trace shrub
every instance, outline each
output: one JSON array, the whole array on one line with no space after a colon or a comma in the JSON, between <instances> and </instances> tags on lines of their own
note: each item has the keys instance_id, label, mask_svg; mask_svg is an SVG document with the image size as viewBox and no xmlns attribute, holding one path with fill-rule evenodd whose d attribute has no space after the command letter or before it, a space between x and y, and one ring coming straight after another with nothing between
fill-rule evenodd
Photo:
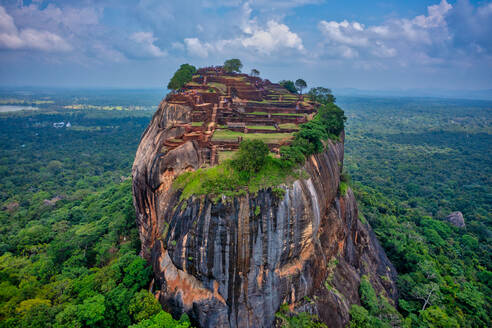
<instances>
[{"instance_id":1,"label":"shrub","mask_svg":"<svg viewBox=\"0 0 492 328\"><path fill-rule=\"evenodd\" d=\"M290 312L289 308L287 304L283 304L275 315L278 320L278 326L284 328L328 328L324 323L320 322L318 317L314 315L309 314L305 312L296 313Z\"/></svg>"},{"instance_id":2,"label":"shrub","mask_svg":"<svg viewBox=\"0 0 492 328\"><path fill-rule=\"evenodd\" d=\"M236 170L245 172L250 173L258 172L264 165L269 152L268 146L261 140L247 140L240 143L240 148L237 154L235 159L232 160L232 165Z\"/></svg>"},{"instance_id":3,"label":"shrub","mask_svg":"<svg viewBox=\"0 0 492 328\"><path fill-rule=\"evenodd\" d=\"M282 80L278 83L290 92L294 94L298 93L297 92L297 89L293 81L289 80Z\"/></svg>"},{"instance_id":4,"label":"shrub","mask_svg":"<svg viewBox=\"0 0 492 328\"><path fill-rule=\"evenodd\" d=\"M323 141L329 138L334 139L338 139L341 132L343 131L346 118L343 111L337 106L333 104L321 105L316 115L312 120L300 126L300 130L295 134L295 138L289 147L281 147L280 152L282 159L286 165L290 165L301 164L310 155L323 151Z\"/></svg>"},{"instance_id":5,"label":"shrub","mask_svg":"<svg viewBox=\"0 0 492 328\"><path fill-rule=\"evenodd\" d=\"M369 311L369 313L373 315L378 313L378 299L376 293L369 280L367 276L363 275L361 280L359 289L361 302L364 307Z\"/></svg>"}]
</instances>

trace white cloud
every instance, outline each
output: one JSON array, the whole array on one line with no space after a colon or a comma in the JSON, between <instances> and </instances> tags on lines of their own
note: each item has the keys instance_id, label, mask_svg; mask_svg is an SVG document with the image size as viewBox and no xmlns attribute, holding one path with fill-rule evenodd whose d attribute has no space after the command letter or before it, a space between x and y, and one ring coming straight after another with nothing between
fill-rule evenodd
<instances>
[{"instance_id":1,"label":"white cloud","mask_svg":"<svg viewBox=\"0 0 492 328\"><path fill-rule=\"evenodd\" d=\"M334 53L343 58L355 58L360 55L367 59L372 57L378 59L406 56L414 59L423 58L422 54L435 48L449 41L452 37L447 28L446 17L453 8L446 0L441 0L440 4L429 6L427 15L420 15L410 19L392 19L380 25L366 27L358 22L349 22L345 20L340 22L332 21L320 21L318 27L324 37L325 48L331 48L328 53ZM405 65L406 61L399 61Z\"/></svg>"},{"instance_id":2,"label":"white cloud","mask_svg":"<svg viewBox=\"0 0 492 328\"><path fill-rule=\"evenodd\" d=\"M12 16L7 13L4 7L0 6L0 47L5 49L16 50L35 49L45 51L70 51L72 48L70 44L57 34L48 31L29 28L18 29Z\"/></svg>"},{"instance_id":3,"label":"white cloud","mask_svg":"<svg viewBox=\"0 0 492 328\"><path fill-rule=\"evenodd\" d=\"M184 51L185 49L185 45L184 47L183 43L179 42L172 42L171 46L173 50L174 49L175 49L179 51Z\"/></svg>"},{"instance_id":4,"label":"white cloud","mask_svg":"<svg viewBox=\"0 0 492 328\"><path fill-rule=\"evenodd\" d=\"M264 25L259 24L256 19L251 19L252 10L248 2L241 7L241 16L237 18L240 29L235 37L210 41L202 41L195 37L191 38L187 38L183 41L189 54L200 57L205 58L211 53L225 54L226 53L233 53L239 51L246 51L252 54L272 55L283 50L291 50L303 52L304 48L302 40L299 35L291 31L288 26L273 19L268 20Z\"/></svg>"},{"instance_id":5,"label":"white cloud","mask_svg":"<svg viewBox=\"0 0 492 328\"><path fill-rule=\"evenodd\" d=\"M319 28L328 39L333 42L350 46L366 46L370 43L364 31L363 25L357 22L350 23L346 20L339 23L334 21L327 22L322 20L319 25Z\"/></svg>"},{"instance_id":6,"label":"white cloud","mask_svg":"<svg viewBox=\"0 0 492 328\"><path fill-rule=\"evenodd\" d=\"M413 23L418 26L425 28L439 27L440 26L446 25L445 18L446 14L453 8L446 0L441 0L441 3L437 5L433 5L428 7L428 16L422 15L418 16L413 19Z\"/></svg>"},{"instance_id":7,"label":"white cloud","mask_svg":"<svg viewBox=\"0 0 492 328\"><path fill-rule=\"evenodd\" d=\"M134 41L138 46L136 50L136 55L143 57L162 57L167 54L153 43L158 39L154 37L152 32L137 32L130 35L130 40Z\"/></svg>"},{"instance_id":8,"label":"white cloud","mask_svg":"<svg viewBox=\"0 0 492 328\"><path fill-rule=\"evenodd\" d=\"M187 38L183 40L185 41L184 42L187 50L191 55L201 57L203 58L208 57L209 51L213 49L212 45L208 43L203 43L197 38Z\"/></svg>"},{"instance_id":9,"label":"white cloud","mask_svg":"<svg viewBox=\"0 0 492 328\"><path fill-rule=\"evenodd\" d=\"M297 34L290 31L289 27L272 20L268 21L266 29L262 29L254 26L250 35L239 39L242 45L247 48L251 47L261 53L270 54L275 51L284 48L296 49L300 51L304 50L303 44L301 39Z\"/></svg>"}]
</instances>

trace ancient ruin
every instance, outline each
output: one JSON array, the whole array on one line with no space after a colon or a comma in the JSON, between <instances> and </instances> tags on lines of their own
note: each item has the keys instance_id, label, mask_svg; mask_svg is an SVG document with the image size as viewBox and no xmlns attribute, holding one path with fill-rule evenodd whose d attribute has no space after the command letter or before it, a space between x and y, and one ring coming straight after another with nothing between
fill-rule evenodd
<instances>
[{"instance_id":1,"label":"ancient ruin","mask_svg":"<svg viewBox=\"0 0 492 328\"><path fill-rule=\"evenodd\" d=\"M166 101L170 106L175 105L187 106L191 108L190 122L185 123L175 122L174 127L182 127L183 135L166 139L164 152L174 149L188 141L196 141L200 148L207 149L208 164L213 165L224 159L229 158L233 151L237 150L241 141L251 139L261 139L267 144L272 152L278 153L280 147L288 144L293 137L293 133L299 129L298 125L307 122L315 115L318 104L313 102L301 95L292 94L282 86L263 79L245 74L229 73L224 72L222 67L206 67L198 70L190 82L181 89L173 92L167 96Z\"/></svg>"}]
</instances>

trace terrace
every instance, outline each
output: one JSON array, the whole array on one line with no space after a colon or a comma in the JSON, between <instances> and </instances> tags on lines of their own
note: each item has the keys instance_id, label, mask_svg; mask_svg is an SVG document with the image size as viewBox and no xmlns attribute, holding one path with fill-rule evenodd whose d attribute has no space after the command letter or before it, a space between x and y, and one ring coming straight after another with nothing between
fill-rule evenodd
<instances>
[{"instance_id":1,"label":"terrace","mask_svg":"<svg viewBox=\"0 0 492 328\"><path fill-rule=\"evenodd\" d=\"M293 94L278 84L245 74L230 74L223 72L221 67L200 68L190 81L179 92L168 95L167 101L172 104L186 105L192 108L191 122L184 125L186 133L179 138L166 140L165 145L167 150L173 149L189 140L196 140L201 147L208 147L211 151L210 164L214 165L226 158L230 158L239 147L240 142L244 140L261 140L265 142L273 153L278 153L280 147L289 144L295 132L299 130L299 125L308 121L314 116L319 105L300 95Z\"/></svg>"}]
</instances>

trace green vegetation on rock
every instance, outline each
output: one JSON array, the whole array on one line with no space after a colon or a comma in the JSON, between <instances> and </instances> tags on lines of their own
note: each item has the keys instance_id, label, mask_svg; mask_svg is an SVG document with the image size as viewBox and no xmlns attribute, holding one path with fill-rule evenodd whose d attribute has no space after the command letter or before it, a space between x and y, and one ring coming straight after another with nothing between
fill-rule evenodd
<instances>
[{"instance_id":1,"label":"green vegetation on rock","mask_svg":"<svg viewBox=\"0 0 492 328\"><path fill-rule=\"evenodd\" d=\"M231 197L241 195L248 193L255 193L262 189L264 189L293 181L302 176L302 172L293 169L284 165L281 160L268 155L264 159L263 165L256 171L251 172L245 171L239 171L233 164L237 156L232 160L225 160L220 165L204 169L199 169L193 172L186 172L177 177L173 184L174 188L183 190L180 197L182 201L194 195L210 195L213 199L217 200L223 195L227 197ZM254 163L251 167L255 167Z\"/></svg>"},{"instance_id":2,"label":"green vegetation on rock","mask_svg":"<svg viewBox=\"0 0 492 328\"><path fill-rule=\"evenodd\" d=\"M313 101L319 102L320 104L324 104L335 103L336 99L332 93L330 89L322 87L315 87L317 88L312 88L308 93L309 99Z\"/></svg>"},{"instance_id":3,"label":"green vegetation on rock","mask_svg":"<svg viewBox=\"0 0 492 328\"><path fill-rule=\"evenodd\" d=\"M323 142L328 139L338 140L338 137L343 130L346 118L343 111L333 103L319 106L318 112L312 120L300 126L300 130L294 134L294 140L289 146L285 146L280 149L282 159L290 165L303 163L308 156L322 151L324 147Z\"/></svg>"},{"instance_id":4,"label":"green vegetation on rock","mask_svg":"<svg viewBox=\"0 0 492 328\"><path fill-rule=\"evenodd\" d=\"M328 328L325 324L319 321L319 319L315 316L305 312L295 313L291 312L287 304L283 304L280 309L276 314L278 322L278 326L284 328Z\"/></svg>"},{"instance_id":5,"label":"green vegetation on rock","mask_svg":"<svg viewBox=\"0 0 492 328\"><path fill-rule=\"evenodd\" d=\"M229 59L224 62L223 67L224 71L228 73L240 73L243 66L243 65L240 60L241 59Z\"/></svg>"},{"instance_id":6,"label":"green vegetation on rock","mask_svg":"<svg viewBox=\"0 0 492 328\"><path fill-rule=\"evenodd\" d=\"M281 148L281 158L279 159L268 155L268 148L264 142L277 141L291 134L248 134L224 130L218 130L214 133L213 140L237 140L237 136L245 138L232 161L223 161L218 166L185 173L177 177L174 183L174 187L182 190L181 199L186 199L194 195L213 195L216 199L222 195L229 196L241 195L247 192L254 193L261 189L277 186L288 181L288 178L294 179L301 176L296 167L304 162L308 155L322 152L324 148L323 141L329 138L337 139L339 134L343 131L345 117L342 110L333 104L322 105L314 119L300 126L300 130L294 134L294 139L291 145Z\"/></svg>"},{"instance_id":7,"label":"green vegetation on rock","mask_svg":"<svg viewBox=\"0 0 492 328\"><path fill-rule=\"evenodd\" d=\"M297 89L293 81L289 80L283 80L278 83L290 92L294 94L298 93L297 92Z\"/></svg>"},{"instance_id":8,"label":"green vegetation on rock","mask_svg":"<svg viewBox=\"0 0 492 328\"><path fill-rule=\"evenodd\" d=\"M178 70L175 73L168 84L167 88L171 90L177 90L183 87L184 85L192 80L193 76L196 72L196 67L193 66L188 64L182 64Z\"/></svg>"},{"instance_id":9,"label":"green vegetation on rock","mask_svg":"<svg viewBox=\"0 0 492 328\"><path fill-rule=\"evenodd\" d=\"M368 276L362 276L360 283L359 292L362 306L352 305L350 312L351 319L350 326L352 328L368 328L375 327L388 328L401 326L401 316L398 312L388 301L384 296L375 294L376 292L370 282Z\"/></svg>"},{"instance_id":10,"label":"green vegetation on rock","mask_svg":"<svg viewBox=\"0 0 492 328\"><path fill-rule=\"evenodd\" d=\"M297 79L295 82L295 86L297 90L298 90L301 95L302 95L302 90L307 87L307 82L302 79Z\"/></svg>"}]
</instances>

